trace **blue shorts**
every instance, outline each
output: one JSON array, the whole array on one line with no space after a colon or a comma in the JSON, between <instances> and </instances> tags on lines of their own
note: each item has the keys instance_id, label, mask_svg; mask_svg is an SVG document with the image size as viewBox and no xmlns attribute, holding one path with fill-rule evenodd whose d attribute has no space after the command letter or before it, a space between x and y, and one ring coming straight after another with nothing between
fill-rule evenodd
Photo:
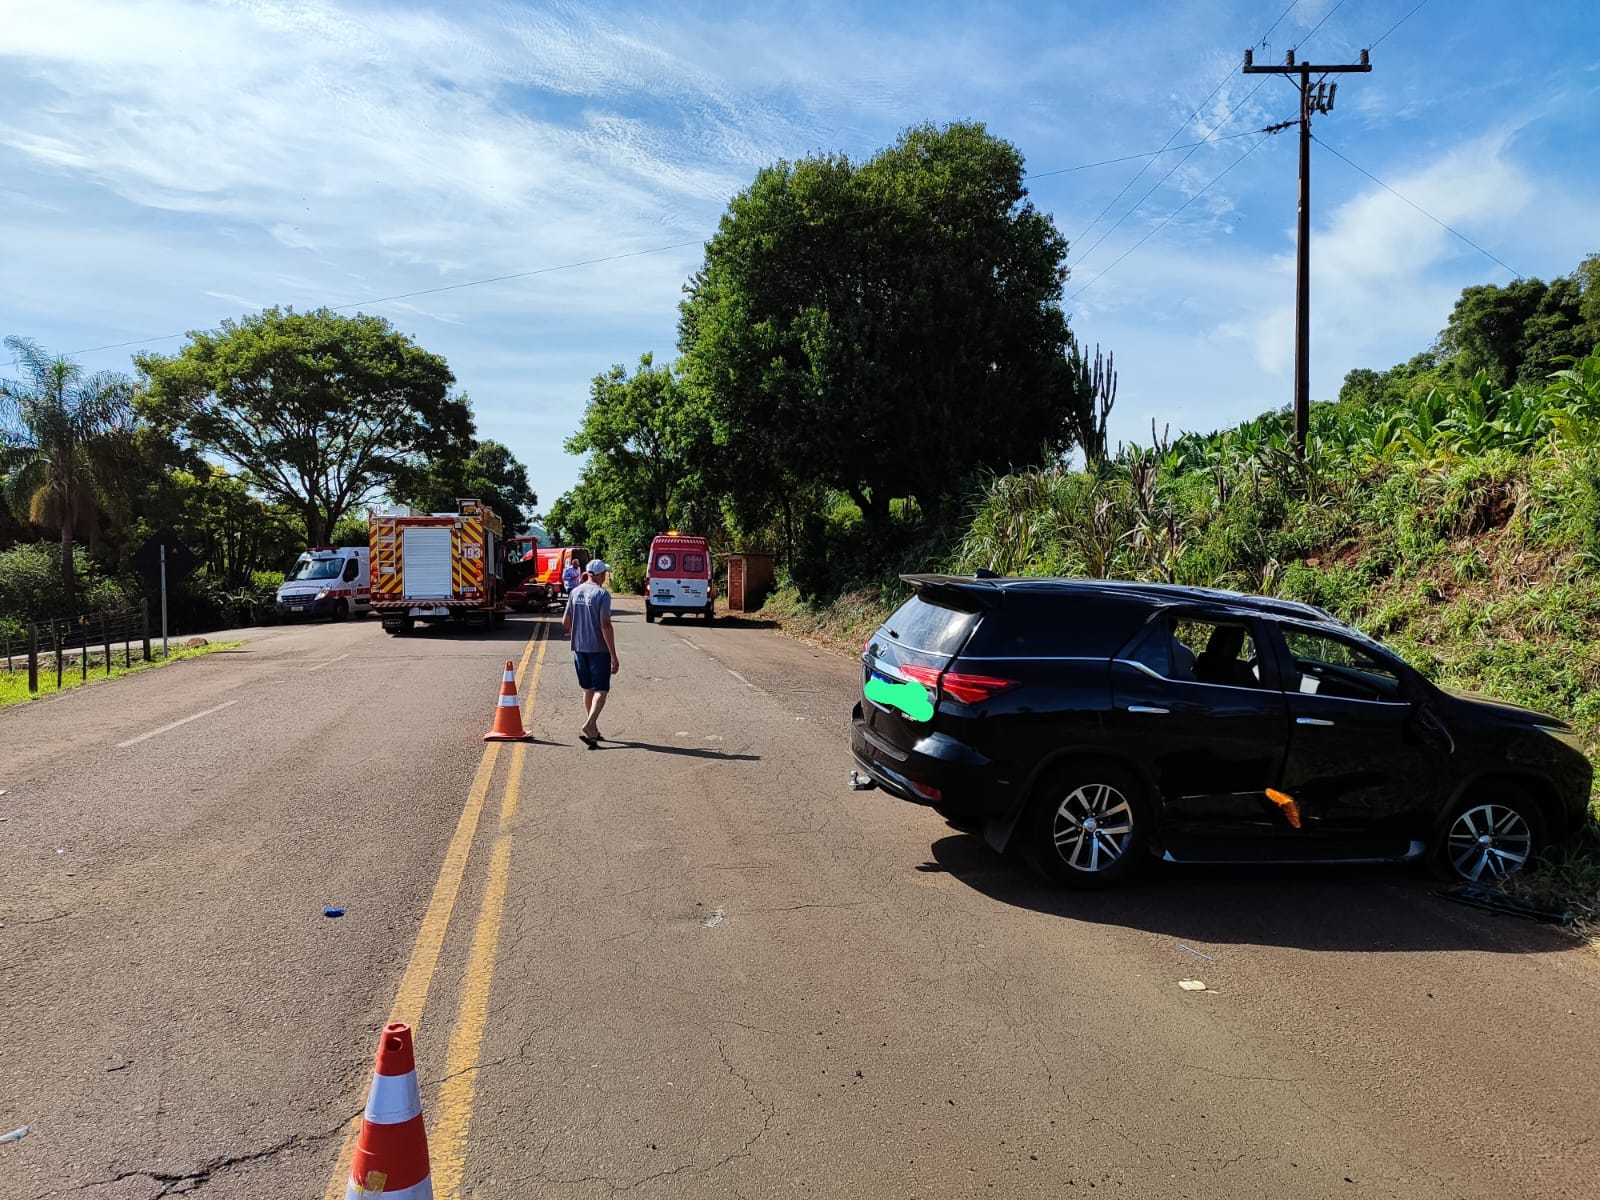
<instances>
[{"instance_id":1,"label":"blue shorts","mask_svg":"<svg viewBox=\"0 0 1600 1200\"><path fill-rule=\"evenodd\" d=\"M611 674L611 657L608 651L592 652L574 651L573 656L579 687L585 691L609 692Z\"/></svg>"}]
</instances>

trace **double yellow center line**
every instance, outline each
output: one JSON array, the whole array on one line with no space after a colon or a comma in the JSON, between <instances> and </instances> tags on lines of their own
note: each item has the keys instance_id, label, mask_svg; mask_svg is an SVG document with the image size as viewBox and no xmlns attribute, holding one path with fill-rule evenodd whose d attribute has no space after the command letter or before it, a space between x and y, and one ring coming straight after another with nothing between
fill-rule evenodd
<instances>
[{"instance_id":1,"label":"double yellow center line","mask_svg":"<svg viewBox=\"0 0 1600 1200\"><path fill-rule=\"evenodd\" d=\"M511 823L517 811L527 743L511 743L511 759L500 802L498 825L450 1041L441 1085L428 1121L432 1183L436 1200L458 1200L464 1169L467 1136L475 1093L476 1071L485 1030L512 849ZM401 980L389 1021L419 1026L503 743L487 743ZM516 672L526 720L533 707L552 625L543 622L525 650ZM343 1200L350 1176L360 1118L353 1118L323 1200ZM530 659L534 668L523 685Z\"/></svg>"}]
</instances>

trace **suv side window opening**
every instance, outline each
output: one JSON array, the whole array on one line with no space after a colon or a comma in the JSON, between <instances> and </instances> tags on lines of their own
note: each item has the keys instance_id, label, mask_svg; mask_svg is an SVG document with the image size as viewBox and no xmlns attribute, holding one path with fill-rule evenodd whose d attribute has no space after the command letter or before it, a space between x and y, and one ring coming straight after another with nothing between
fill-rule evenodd
<instances>
[{"instance_id":1,"label":"suv side window opening","mask_svg":"<svg viewBox=\"0 0 1600 1200\"><path fill-rule=\"evenodd\" d=\"M1180 682L1247 688L1267 688L1271 683L1263 681L1260 653L1249 627L1241 623L1162 613L1155 618L1138 644L1126 657L1165 678Z\"/></svg>"},{"instance_id":2,"label":"suv side window opening","mask_svg":"<svg viewBox=\"0 0 1600 1200\"><path fill-rule=\"evenodd\" d=\"M1293 668L1290 690L1327 697L1377 703L1404 703L1406 698L1403 682L1395 668L1356 642L1324 632L1281 624L1279 628Z\"/></svg>"}]
</instances>

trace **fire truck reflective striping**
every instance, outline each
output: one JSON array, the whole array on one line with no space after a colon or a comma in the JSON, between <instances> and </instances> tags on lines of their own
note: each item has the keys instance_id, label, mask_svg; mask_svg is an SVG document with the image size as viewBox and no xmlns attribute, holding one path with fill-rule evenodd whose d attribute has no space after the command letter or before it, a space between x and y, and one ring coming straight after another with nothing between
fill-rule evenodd
<instances>
[{"instance_id":1,"label":"fire truck reflective striping","mask_svg":"<svg viewBox=\"0 0 1600 1200\"><path fill-rule=\"evenodd\" d=\"M475 518L468 518L456 528L454 538L453 571L454 590L458 593L476 592L483 576L484 527L482 521Z\"/></svg>"}]
</instances>

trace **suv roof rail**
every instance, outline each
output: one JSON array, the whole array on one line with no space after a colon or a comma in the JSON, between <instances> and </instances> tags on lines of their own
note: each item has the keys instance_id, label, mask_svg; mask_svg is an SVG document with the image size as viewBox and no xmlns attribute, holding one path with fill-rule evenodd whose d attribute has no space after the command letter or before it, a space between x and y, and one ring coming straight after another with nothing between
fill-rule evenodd
<instances>
[{"instance_id":1,"label":"suv roof rail","mask_svg":"<svg viewBox=\"0 0 1600 1200\"><path fill-rule=\"evenodd\" d=\"M1029 594L1081 591L1087 593L1120 594L1168 604L1199 601L1226 604L1245 609L1342 625L1346 624L1323 608L1306 603L1215 588L1144 581L1069 577L1004 577L982 568L969 577L944 574L905 574L899 578L919 593L937 594L948 601L960 595L963 608L985 608L997 606L1008 593Z\"/></svg>"}]
</instances>

